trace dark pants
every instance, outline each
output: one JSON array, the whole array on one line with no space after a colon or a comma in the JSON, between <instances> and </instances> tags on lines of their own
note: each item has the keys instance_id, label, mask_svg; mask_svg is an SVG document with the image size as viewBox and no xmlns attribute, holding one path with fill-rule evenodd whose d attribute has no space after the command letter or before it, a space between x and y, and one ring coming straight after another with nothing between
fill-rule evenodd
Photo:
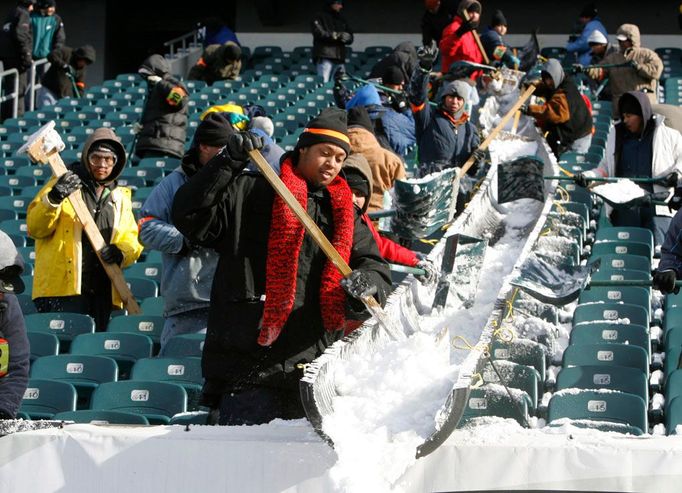
<instances>
[{"instance_id":1,"label":"dark pants","mask_svg":"<svg viewBox=\"0 0 682 493\"><path fill-rule=\"evenodd\" d=\"M39 313L48 312L67 312L87 314L94 318L97 332L106 331L112 310L111 295L109 292L107 297L102 296L86 295L59 297L47 297L34 299L34 303Z\"/></svg>"},{"instance_id":2,"label":"dark pants","mask_svg":"<svg viewBox=\"0 0 682 493\"><path fill-rule=\"evenodd\" d=\"M256 387L233 394L226 394L221 398L219 425L254 425L265 424L277 418L290 420L304 418L305 414L298 389L278 389L263 387Z\"/></svg>"}]
</instances>

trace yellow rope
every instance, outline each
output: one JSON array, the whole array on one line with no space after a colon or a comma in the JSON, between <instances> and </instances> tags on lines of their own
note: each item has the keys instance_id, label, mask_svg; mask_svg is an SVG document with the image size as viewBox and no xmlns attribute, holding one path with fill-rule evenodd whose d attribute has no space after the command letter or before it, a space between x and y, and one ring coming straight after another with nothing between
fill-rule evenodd
<instances>
[{"instance_id":1,"label":"yellow rope","mask_svg":"<svg viewBox=\"0 0 682 493\"><path fill-rule=\"evenodd\" d=\"M575 174L563 168L559 167L560 172L562 172L568 176L569 177L573 177L574 175Z\"/></svg>"},{"instance_id":2,"label":"yellow rope","mask_svg":"<svg viewBox=\"0 0 682 493\"><path fill-rule=\"evenodd\" d=\"M420 239L419 241L423 243L428 244L432 246L435 246L438 242L440 240L434 239Z\"/></svg>"},{"instance_id":3,"label":"yellow rope","mask_svg":"<svg viewBox=\"0 0 682 493\"><path fill-rule=\"evenodd\" d=\"M508 343L513 342L516 336L514 332L511 328L507 327L501 327L493 332L493 337L503 342Z\"/></svg>"},{"instance_id":4,"label":"yellow rope","mask_svg":"<svg viewBox=\"0 0 682 493\"><path fill-rule=\"evenodd\" d=\"M570 200L570 196L569 192L563 187L559 186L557 188L557 192L559 193L561 202L562 201L568 201Z\"/></svg>"},{"instance_id":5,"label":"yellow rope","mask_svg":"<svg viewBox=\"0 0 682 493\"><path fill-rule=\"evenodd\" d=\"M560 215L565 215L567 211L565 207L558 201L554 201L553 203L556 207L557 213L558 211Z\"/></svg>"},{"instance_id":6,"label":"yellow rope","mask_svg":"<svg viewBox=\"0 0 682 493\"><path fill-rule=\"evenodd\" d=\"M505 322L506 321L511 321L513 320L513 316L514 308L513 304L519 292L519 288L518 287L513 290L511 298L505 301L506 306L507 308L507 312L504 317Z\"/></svg>"},{"instance_id":7,"label":"yellow rope","mask_svg":"<svg viewBox=\"0 0 682 493\"><path fill-rule=\"evenodd\" d=\"M486 352L488 345L486 344L481 344L471 345L462 335L457 335L452 338L451 342L451 346L455 349L466 350L478 350L482 352ZM463 346L459 346L456 341L462 341Z\"/></svg>"}]
</instances>

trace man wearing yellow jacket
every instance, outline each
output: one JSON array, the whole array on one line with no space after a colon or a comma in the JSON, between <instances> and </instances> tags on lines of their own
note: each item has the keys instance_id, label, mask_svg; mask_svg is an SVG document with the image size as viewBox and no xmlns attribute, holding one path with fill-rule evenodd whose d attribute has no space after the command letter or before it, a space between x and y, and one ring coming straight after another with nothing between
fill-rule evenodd
<instances>
[{"instance_id":1,"label":"man wearing yellow jacket","mask_svg":"<svg viewBox=\"0 0 682 493\"><path fill-rule=\"evenodd\" d=\"M87 238L71 204L66 198L73 192L80 193L107 245L100 252L102 261L126 267L136 261L143 249L138 240L138 231L132 210L130 189L118 186L116 180L125 166L126 156L124 148L114 131L108 128L99 128L84 143L81 161L68 166L69 170L58 179L53 177L36 196L28 207L27 218L28 233L35 241L35 268L33 290L33 300L39 312L73 312L89 314L94 318L98 332L105 330L113 307L123 307L120 298L113 287L92 246Z\"/></svg>"}]
</instances>

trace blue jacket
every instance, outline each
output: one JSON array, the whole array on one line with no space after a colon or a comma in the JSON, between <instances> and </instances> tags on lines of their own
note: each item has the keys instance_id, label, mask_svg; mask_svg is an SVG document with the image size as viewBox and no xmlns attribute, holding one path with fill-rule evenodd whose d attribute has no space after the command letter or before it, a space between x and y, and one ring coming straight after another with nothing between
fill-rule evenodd
<instances>
[{"instance_id":1,"label":"blue jacket","mask_svg":"<svg viewBox=\"0 0 682 493\"><path fill-rule=\"evenodd\" d=\"M665 237L664 242L661 248L661 259L658 266L659 271L671 269L675 271L678 279L682 277L682 208L673 217Z\"/></svg>"},{"instance_id":2,"label":"blue jacket","mask_svg":"<svg viewBox=\"0 0 682 493\"><path fill-rule=\"evenodd\" d=\"M165 300L164 316L168 317L193 310L209 307L211 286L218 259L218 255L214 250L192 245L186 254L180 254L185 244L185 239L171 222L171 208L176 191L189 180L182 168L178 168L160 182L152 192L143 205L141 212L139 239L146 248L162 251L162 267L161 292Z\"/></svg>"},{"instance_id":3,"label":"blue jacket","mask_svg":"<svg viewBox=\"0 0 682 493\"><path fill-rule=\"evenodd\" d=\"M596 30L600 31L608 40L608 34L605 27L601 22L598 17L597 17L586 23L578 39L567 44L566 48L569 56L574 54L577 58L577 63L584 65L590 65L592 54L588 43L588 39L591 33Z\"/></svg>"},{"instance_id":4,"label":"blue jacket","mask_svg":"<svg viewBox=\"0 0 682 493\"><path fill-rule=\"evenodd\" d=\"M426 174L444 169L463 165L475 149L479 146L480 140L475 126L469 121L455 125L444 111L430 105L427 96L429 78L423 70L415 70L410 84L410 101L413 110L418 148L420 168L420 174ZM439 92L439 96L447 91L445 85ZM449 82L448 86L459 83L463 84L459 81Z\"/></svg>"},{"instance_id":5,"label":"blue jacket","mask_svg":"<svg viewBox=\"0 0 682 493\"><path fill-rule=\"evenodd\" d=\"M28 383L30 351L22 312L18 301L15 295L5 294L4 298L8 305L7 309L0 313L0 331L3 337L8 341L10 356L8 374L0 379L0 413L14 417L19 409Z\"/></svg>"}]
</instances>

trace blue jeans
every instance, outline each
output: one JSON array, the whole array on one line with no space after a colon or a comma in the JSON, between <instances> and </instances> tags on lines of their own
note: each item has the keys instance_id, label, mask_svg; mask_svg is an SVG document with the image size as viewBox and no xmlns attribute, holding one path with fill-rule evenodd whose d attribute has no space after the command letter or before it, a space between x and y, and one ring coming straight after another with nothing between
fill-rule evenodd
<instances>
[{"instance_id":1,"label":"blue jeans","mask_svg":"<svg viewBox=\"0 0 682 493\"><path fill-rule=\"evenodd\" d=\"M166 318L160 340L160 349L159 356L163 356L166 343L172 337L176 335L202 333L206 333L209 308L202 308L171 316Z\"/></svg>"},{"instance_id":2,"label":"blue jeans","mask_svg":"<svg viewBox=\"0 0 682 493\"><path fill-rule=\"evenodd\" d=\"M329 59L322 58L318 60L317 69L317 74L322 77L325 83L331 79L338 69L338 68L343 66L343 64Z\"/></svg>"}]
</instances>

